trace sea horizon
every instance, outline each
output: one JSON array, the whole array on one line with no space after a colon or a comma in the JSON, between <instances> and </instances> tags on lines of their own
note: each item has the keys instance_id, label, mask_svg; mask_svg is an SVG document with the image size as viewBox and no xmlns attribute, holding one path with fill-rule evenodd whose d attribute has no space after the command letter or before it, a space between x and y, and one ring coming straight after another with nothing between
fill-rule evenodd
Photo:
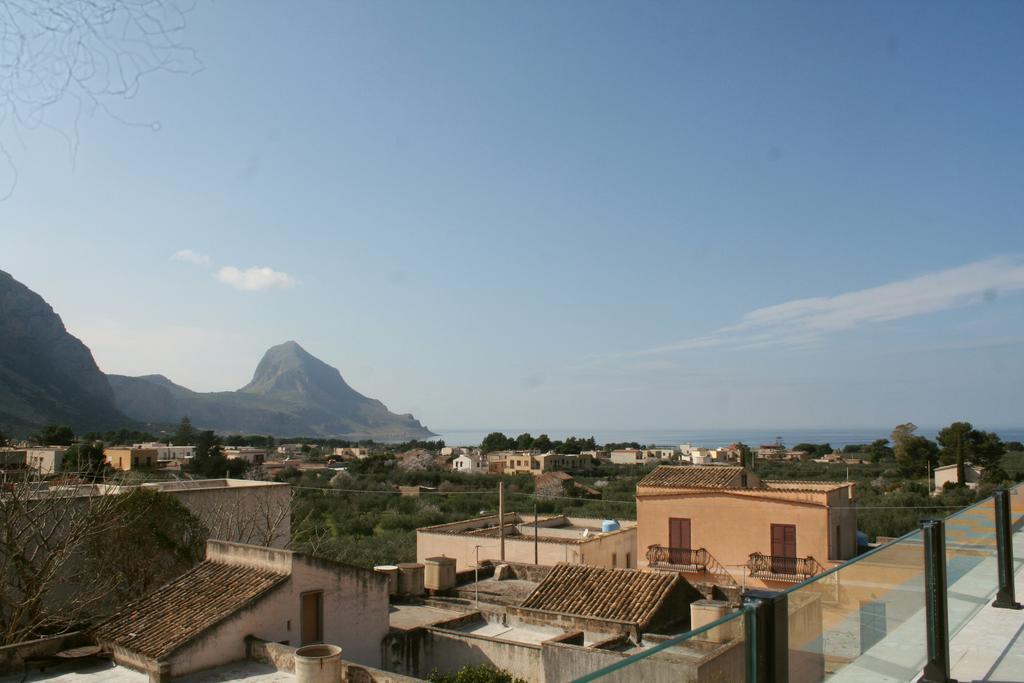
<instances>
[{"instance_id":1,"label":"sea horizon","mask_svg":"<svg viewBox=\"0 0 1024 683\"><path fill-rule=\"evenodd\" d=\"M695 446L718 447L740 441L754 448L761 444L773 443L778 439L790 447L800 443L827 443L838 449L850 444L865 444L881 438L889 438L893 427L864 427L860 428L719 428L693 429L659 428L641 429L583 428L436 428L432 429L447 446L478 446L487 434L497 431L513 437L527 431L534 436L546 434L552 439L562 440L570 436L586 438L592 436L598 444L629 442L666 447L689 443ZM997 433L1003 441L1024 441L1024 427L985 427L975 424L976 428ZM918 427L917 434L934 440L939 430L947 425Z\"/></svg>"}]
</instances>

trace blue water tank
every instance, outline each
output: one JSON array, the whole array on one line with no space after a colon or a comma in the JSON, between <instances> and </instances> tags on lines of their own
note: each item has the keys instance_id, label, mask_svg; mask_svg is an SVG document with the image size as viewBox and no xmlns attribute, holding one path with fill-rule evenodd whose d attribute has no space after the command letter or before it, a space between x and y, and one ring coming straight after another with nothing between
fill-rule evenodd
<instances>
[{"instance_id":1,"label":"blue water tank","mask_svg":"<svg viewBox=\"0 0 1024 683\"><path fill-rule=\"evenodd\" d=\"M619 522L615 520L602 520L602 532L606 533L619 530L620 526Z\"/></svg>"},{"instance_id":2,"label":"blue water tank","mask_svg":"<svg viewBox=\"0 0 1024 683\"><path fill-rule=\"evenodd\" d=\"M861 531L856 532L857 543L858 547L868 547L869 543L869 539L867 534Z\"/></svg>"}]
</instances>

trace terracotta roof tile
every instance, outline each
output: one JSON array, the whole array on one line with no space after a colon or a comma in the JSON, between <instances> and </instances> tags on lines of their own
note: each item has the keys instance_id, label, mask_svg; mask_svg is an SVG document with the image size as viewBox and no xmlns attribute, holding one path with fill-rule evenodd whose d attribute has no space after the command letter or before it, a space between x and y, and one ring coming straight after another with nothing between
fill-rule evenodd
<instances>
[{"instance_id":1,"label":"terracotta roof tile","mask_svg":"<svg viewBox=\"0 0 1024 683\"><path fill-rule=\"evenodd\" d=\"M674 573L646 572L630 569L610 569L561 563L555 567L521 605L525 608L569 614L585 617L608 619L638 624L641 628L645 627L672 590L682 580Z\"/></svg>"},{"instance_id":2,"label":"terracotta roof tile","mask_svg":"<svg viewBox=\"0 0 1024 683\"><path fill-rule=\"evenodd\" d=\"M128 606L95 628L93 634L98 643L119 645L145 657L157 660L162 659L204 631L240 609L258 597L286 580L288 575L250 568L205 561L171 582Z\"/></svg>"},{"instance_id":3,"label":"terracotta roof tile","mask_svg":"<svg viewBox=\"0 0 1024 683\"><path fill-rule=\"evenodd\" d=\"M741 467L723 466L683 466L659 466L638 483L636 487L685 488L702 488L717 489L728 488L731 482L745 470Z\"/></svg>"}]
</instances>

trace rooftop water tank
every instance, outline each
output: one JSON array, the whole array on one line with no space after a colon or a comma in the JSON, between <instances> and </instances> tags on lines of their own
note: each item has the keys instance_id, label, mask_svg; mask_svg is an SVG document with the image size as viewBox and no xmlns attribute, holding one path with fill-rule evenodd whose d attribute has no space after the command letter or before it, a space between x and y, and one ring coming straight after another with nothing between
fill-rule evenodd
<instances>
[{"instance_id":1,"label":"rooftop water tank","mask_svg":"<svg viewBox=\"0 0 1024 683\"><path fill-rule=\"evenodd\" d=\"M602 520L602 532L606 533L616 531L620 529L620 525L618 521L614 520Z\"/></svg>"}]
</instances>

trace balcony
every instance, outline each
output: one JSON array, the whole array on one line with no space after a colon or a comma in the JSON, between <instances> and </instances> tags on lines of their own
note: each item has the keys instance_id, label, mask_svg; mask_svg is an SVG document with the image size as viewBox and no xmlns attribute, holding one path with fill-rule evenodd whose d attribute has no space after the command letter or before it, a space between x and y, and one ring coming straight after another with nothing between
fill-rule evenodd
<instances>
[{"instance_id":1,"label":"balcony","mask_svg":"<svg viewBox=\"0 0 1024 683\"><path fill-rule=\"evenodd\" d=\"M709 566L715 561L705 548L672 548L659 545L650 545L647 550L646 557L650 566L655 568L686 572L700 573L707 572Z\"/></svg>"},{"instance_id":2,"label":"balcony","mask_svg":"<svg viewBox=\"0 0 1024 683\"><path fill-rule=\"evenodd\" d=\"M772 556L754 552L750 555L746 566L750 577L768 581L799 582L823 572L825 568L813 558L809 556L805 558Z\"/></svg>"}]
</instances>

